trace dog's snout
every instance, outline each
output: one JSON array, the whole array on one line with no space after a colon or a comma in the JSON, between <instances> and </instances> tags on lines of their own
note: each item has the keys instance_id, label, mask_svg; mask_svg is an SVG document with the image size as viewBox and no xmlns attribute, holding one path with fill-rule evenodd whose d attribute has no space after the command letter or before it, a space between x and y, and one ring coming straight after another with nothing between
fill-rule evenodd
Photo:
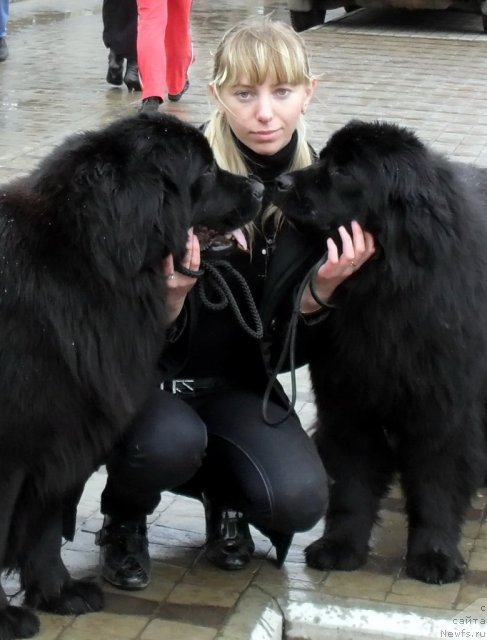
<instances>
[{"instance_id":1,"label":"dog's snout","mask_svg":"<svg viewBox=\"0 0 487 640\"><path fill-rule=\"evenodd\" d=\"M257 199L262 199L264 192L265 188L263 182L258 178L252 175L251 180L251 190L252 196L256 198Z\"/></svg>"},{"instance_id":2,"label":"dog's snout","mask_svg":"<svg viewBox=\"0 0 487 640\"><path fill-rule=\"evenodd\" d=\"M288 174L283 174L276 179L275 184L278 191L285 192L291 189L293 185L293 181L292 177Z\"/></svg>"}]
</instances>

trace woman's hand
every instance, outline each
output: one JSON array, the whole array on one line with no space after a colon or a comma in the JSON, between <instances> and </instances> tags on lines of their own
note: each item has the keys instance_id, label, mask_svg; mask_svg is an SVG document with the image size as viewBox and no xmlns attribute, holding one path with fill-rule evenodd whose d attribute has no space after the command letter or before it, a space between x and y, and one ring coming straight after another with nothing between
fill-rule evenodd
<instances>
[{"instance_id":1,"label":"woman's hand","mask_svg":"<svg viewBox=\"0 0 487 640\"><path fill-rule=\"evenodd\" d=\"M329 300L337 287L360 268L375 252L374 240L371 234L363 230L357 222L353 221L351 225L352 229L352 236L343 226L338 229L342 242L342 252L340 256L336 244L331 238L327 239L328 256L326 261L319 269L314 278L314 289L317 297L325 303ZM300 310L304 314L317 312L323 307L313 298L309 286L305 290L301 299Z\"/></svg>"},{"instance_id":2,"label":"woman's hand","mask_svg":"<svg viewBox=\"0 0 487 640\"><path fill-rule=\"evenodd\" d=\"M198 279L187 276L175 270L174 265L173 256L169 255L163 261L163 274L167 281L167 297L168 319L171 324L179 315L183 307L187 295ZM188 233L188 238L186 246L186 253L181 265L193 271L199 270L200 266L200 247L198 239L191 228Z\"/></svg>"}]
</instances>

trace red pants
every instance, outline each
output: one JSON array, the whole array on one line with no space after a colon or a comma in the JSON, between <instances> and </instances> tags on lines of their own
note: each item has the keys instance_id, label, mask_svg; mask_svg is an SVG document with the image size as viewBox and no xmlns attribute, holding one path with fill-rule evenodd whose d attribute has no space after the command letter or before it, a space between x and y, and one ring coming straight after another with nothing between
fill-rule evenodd
<instances>
[{"instance_id":1,"label":"red pants","mask_svg":"<svg viewBox=\"0 0 487 640\"><path fill-rule=\"evenodd\" d=\"M154 96L164 99L167 93L176 95L182 91L186 83L188 70L193 58L190 25L190 15L192 0L138 0L138 31L137 42L138 62L143 90L142 95L143 99Z\"/></svg>"}]
</instances>

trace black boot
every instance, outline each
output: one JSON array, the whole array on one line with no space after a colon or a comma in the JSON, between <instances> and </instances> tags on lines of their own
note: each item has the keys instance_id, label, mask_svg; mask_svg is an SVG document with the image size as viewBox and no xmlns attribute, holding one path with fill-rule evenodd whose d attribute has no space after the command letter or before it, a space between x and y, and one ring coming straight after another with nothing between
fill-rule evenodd
<instances>
[{"instance_id":1,"label":"black boot","mask_svg":"<svg viewBox=\"0 0 487 640\"><path fill-rule=\"evenodd\" d=\"M124 521L105 516L102 529L97 533L95 541L100 547L100 560L102 577L111 584L124 590L134 590L146 588L150 581L150 560L148 549L147 528L144 520L134 521Z\"/></svg>"},{"instance_id":2,"label":"black boot","mask_svg":"<svg viewBox=\"0 0 487 640\"><path fill-rule=\"evenodd\" d=\"M0 62L7 60L9 53L8 48L7 41L5 37L1 37L3 38L0 38Z\"/></svg>"},{"instance_id":3,"label":"black boot","mask_svg":"<svg viewBox=\"0 0 487 640\"><path fill-rule=\"evenodd\" d=\"M220 509L211 504L208 500L204 500L206 520L206 533L207 539L205 547L205 555L209 562L220 568L227 570L239 570L248 565L255 548L247 522L241 513L228 509Z\"/></svg>"},{"instance_id":4,"label":"black boot","mask_svg":"<svg viewBox=\"0 0 487 640\"><path fill-rule=\"evenodd\" d=\"M141 91L141 86L139 78L139 71L137 62L132 60L127 60L126 73L125 71L124 81L129 91Z\"/></svg>"},{"instance_id":5,"label":"black boot","mask_svg":"<svg viewBox=\"0 0 487 640\"><path fill-rule=\"evenodd\" d=\"M109 84L118 85L116 86L122 85L123 81L123 73L124 57L115 53L114 51L110 49L108 60L108 68L107 73L106 80Z\"/></svg>"}]
</instances>

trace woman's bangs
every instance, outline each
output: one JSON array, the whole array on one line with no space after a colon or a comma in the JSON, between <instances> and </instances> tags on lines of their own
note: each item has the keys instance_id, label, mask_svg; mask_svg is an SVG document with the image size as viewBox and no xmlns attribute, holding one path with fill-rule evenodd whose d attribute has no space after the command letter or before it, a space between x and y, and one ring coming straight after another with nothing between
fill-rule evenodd
<instances>
[{"instance_id":1,"label":"woman's bangs","mask_svg":"<svg viewBox=\"0 0 487 640\"><path fill-rule=\"evenodd\" d=\"M300 51L291 50L287 47L281 46L279 50L275 47L270 48L268 54L268 60L266 65L267 75L273 78L275 84L289 84L294 85L307 84L311 78L306 74L307 70L307 63L306 58L302 56Z\"/></svg>"},{"instance_id":2,"label":"woman's bangs","mask_svg":"<svg viewBox=\"0 0 487 640\"><path fill-rule=\"evenodd\" d=\"M273 84L289 84L296 85L306 83L310 80L305 74L307 70L307 61L303 54L295 49L291 50L282 42L276 43L255 37L250 40L241 40L233 43L233 50L221 58L219 72L215 80L216 86L236 86L244 80L250 85L261 85L270 77Z\"/></svg>"}]
</instances>

